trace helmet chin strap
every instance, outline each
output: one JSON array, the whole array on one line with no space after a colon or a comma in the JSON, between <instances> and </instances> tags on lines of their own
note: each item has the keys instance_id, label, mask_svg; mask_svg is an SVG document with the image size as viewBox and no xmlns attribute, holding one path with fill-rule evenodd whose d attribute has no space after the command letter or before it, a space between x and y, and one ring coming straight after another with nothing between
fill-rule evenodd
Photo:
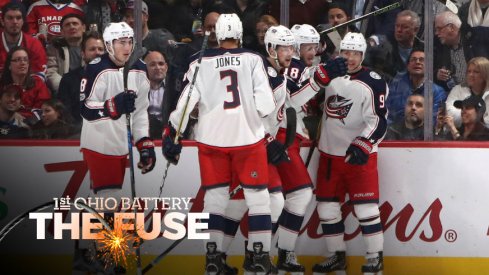
<instances>
[{"instance_id":1,"label":"helmet chin strap","mask_svg":"<svg viewBox=\"0 0 489 275\"><path fill-rule=\"evenodd\" d=\"M279 62L278 58L278 54L276 50L272 50L275 52L275 55L273 56L269 53L270 58L272 58L275 64L274 64L277 69L278 67L279 72L282 68L282 67Z\"/></svg>"}]
</instances>

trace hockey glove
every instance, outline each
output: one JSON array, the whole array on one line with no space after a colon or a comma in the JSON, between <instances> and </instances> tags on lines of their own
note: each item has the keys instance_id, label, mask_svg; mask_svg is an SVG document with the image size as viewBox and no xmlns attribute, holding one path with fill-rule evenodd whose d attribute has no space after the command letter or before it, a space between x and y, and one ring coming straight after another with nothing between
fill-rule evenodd
<instances>
[{"instance_id":1,"label":"hockey glove","mask_svg":"<svg viewBox=\"0 0 489 275\"><path fill-rule=\"evenodd\" d=\"M353 165L363 165L367 163L369 156L373 146L371 142L367 139L363 137L357 137L350 145L347 150L346 152L346 156L345 161L346 162Z\"/></svg>"},{"instance_id":2,"label":"hockey glove","mask_svg":"<svg viewBox=\"0 0 489 275\"><path fill-rule=\"evenodd\" d=\"M136 146L139 152L140 156L140 161L138 164L138 168L142 170L142 174L152 171L155 166L156 161L156 157L154 148L154 144L152 140L148 137L144 137L139 140L136 144Z\"/></svg>"},{"instance_id":3,"label":"hockey glove","mask_svg":"<svg viewBox=\"0 0 489 275\"><path fill-rule=\"evenodd\" d=\"M137 96L135 92L131 90L126 92L122 92L111 98L105 101L104 106L104 111L106 115L115 120L119 118L124 114L129 114L135 110L135 100Z\"/></svg>"},{"instance_id":4,"label":"hockey glove","mask_svg":"<svg viewBox=\"0 0 489 275\"><path fill-rule=\"evenodd\" d=\"M265 143L267 151L267 154L268 162L274 165L277 165L281 163L286 161L290 161L285 146L278 141L272 136L268 134L267 134L265 138L266 142Z\"/></svg>"},{"instance_id":5,"label":"hockey glove","mask_svg":"<svg viewBox=\"0 0 489 275\"><path fill-rule=\"evenodd\" d=\"M164 157L171 163L175 165L177 165L182 148L180 141L179 140L177 144L174 143L176 132L176 130L170 125L169 125L164 129L163 133L162 142L162 149Z\"/></svg>"},{"instance_id":6,"label":"hockey glove","mask_svg":"<svg viewBox=\"0 0 489 275\"><path fill-rule=\"evenodd\" d=\"M323 87L328 85L331 80L339 76L344 76L347 72L347 61L344 57L339 57L328 61L327 64L319 65L316 70L314 74L314 79L319 85Z\"/></svg>"}]
</instances>

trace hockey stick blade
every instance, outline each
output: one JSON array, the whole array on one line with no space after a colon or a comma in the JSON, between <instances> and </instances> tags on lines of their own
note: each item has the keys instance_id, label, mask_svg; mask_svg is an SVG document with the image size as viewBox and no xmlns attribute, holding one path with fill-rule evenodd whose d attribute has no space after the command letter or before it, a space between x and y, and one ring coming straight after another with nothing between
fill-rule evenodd
<instances>
[{"instance_id":1,"label":"hockey stick blade","mask_svg":"<svg viewBox=\"0 0 489 275\"><path fill-rule=\"evenodd\" d=\"M26 218L30 215L28 214L35 212L40 211L51 206L55 204L55 202L54 201L50 201L48 202L33 208L21 214L13 219L0 230L0 243L8 233L12 230L21 222Z\"/></svg>"},{"instance_id":2,"label":"hockey stick blade","mask_svg":"<svg viewBox=\"0 0 489 275\"><path fill-rule=\"evenodd\" d=\"M144 268L142 271L142 275L146 273L156 265L158 264L158 262L168 254L185 239L186 235L184 237L178 240L177 240L163 252L159 255L150 263L146 266Z\"/></svg>"},{"instance_id":3,"label":"hockey stick blade","mask_svg":"<svg viewBox=\"0 0 489 275\"><path fill-rule=\"evenodd\" d=\"M286 114L287 124L285 142L285 147L287 148L291 145L292 145L295 139L296 134L297 120L296 112L294 108L290 107L286 109Z\"/></svg>"}]
</instances>

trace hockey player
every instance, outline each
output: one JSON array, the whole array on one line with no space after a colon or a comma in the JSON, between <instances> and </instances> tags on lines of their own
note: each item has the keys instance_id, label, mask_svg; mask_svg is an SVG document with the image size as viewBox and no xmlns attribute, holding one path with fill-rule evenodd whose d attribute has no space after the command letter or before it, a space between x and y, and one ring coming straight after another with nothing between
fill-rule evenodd
<instances>
[{"instance_id":1,"label":"hockey player","mask_svg":"<svg viewBox=\"0 0 489 275\"><path fill-rule=\"evenodd\" d=\"M149 132L147 115L149 82L146 76L145 65L139 60L133 65L128 74L127 84L129 91L124 93L123 69L133 50L133 30L125 23L111 23L104 31L103 38L107 51L104 55L93 60L86 68L80 87L82 105L81 112L83 123L80 142L84 159L90 172L91 190L99 196L106 194L116 198L120 198L126 166L128 151L128 144L127 135L125 114L132 114L131 125L133 139L140 154L140 161L138 165L143 174L149 172L154 168L156 159L152 140L148 138Z\"/></svg>"},{"instance_id":2,"label":"hockey player","mask_svg":"<svg viewBox=\"0 0 489 275\"><path fill-rule=\"evenodd\" d=\"M265 144L265 130L261 119L272 112L276 106L261 56L240 47L242 36L242 24L237 14L221 14L216 23L216 35L220 48L206 50L200 64L195 60L191 63L188 71L184 78L186 85L175 110L170 116L169 126L165 129L163 137L163 153L167 160L176 163L181 151L181 144L174 144L175 135L184 131L188 122L190 110L197 106L199 111L199 122L195 131L198 148L202 187L206 190L203 212L209 213L208 227L210 239L205 241L206 252L206 274L222 274L224 269L222 246L224 227L224 214L229 198L228 192L233 173L236 173L243 188L246 204L249 210L249 243L247 249L253 252L252 264L244 271L260 274L268 274L272 267L269 255L271 236L270 199L267 189L268 182L267 155ZM190 95L191 83L195 76L195 85ZM198 74L193 74L199 65Z\"/></svg>"},{"instance_id":3,"label":"hockey player","mask_svg":"<svg viewBox=\"0 0 489 275\"><path fill-rule=\"evenodd\" d=\"M290 107L297 110L319 91L320 87L325 85L335 76L346 74L346 65L342 59L338 60L320 68L321 74L317 74L298 85L284 75L285 69L291 65L296 40L290 30L283 26L272 26L267 31L265 38L265 43L268 54L267 61L267 70L270 82L274 90L274 95L279 105L276 113L267 117L265 121L266 128L272 140L275 135L281 138L281 142L285 142L285 130L287 118L284 109ZM284 224L280 226L278 244L279 250L279 256L277 268L282 272L290 272L294 274L302 274L306 270L302 265L298 264L293 250L306 208L312 196L311 182L304 164L300 160L298 143L297 141L292 145L297 152L289 150L289 156L293 154L293 165L289 165L289 162L274 162L269 150L269 162L275 165L269 165L270 186L272 209L272 222L276 221L279 215L283 215L281 219L285 216ZM229 226L226 235L233 237L238 228L239 222L246 209L240 206L238 202L232 202L226 210L226 221ZM295 189L291 188L290 174L296 172L307 175L309 185ZM290 200L288 205L290 210L285 210L280 213L283 202L282 194L278 193L280 183L284 184L284 188L290 187L293 191L292 195L286 194L286 199ZM302 217L290 217L293 210L301 213ZM302 165L303 169L297 168L296 165ZM231 238L226 238L228 246ZM282 172L287 169L291 169L291 172ZM290 185L285 186L284 181ZM309 200L305 200L308 196Z\"/></svg>"},{"instance_id":4,"label":"hockey player","mask_svg":"<svg viewBox=\"0 0 489 275\"><path fill-rule=\"evenodd\" d=\"M280 124L285 117L285 103L288 96L287 89L287 81L284 74L280 72L280 68L285 68L289 66L294 52L295 39L289 29L283 26L273 26L267 30L265 37L265 43L270 45L269 55L264 61L268 75L268 78L273 90L273 94L277 105L273 112L263 119L268 144L267 147L269 182L268 188L270 195L270 201L272 228L272 235L276 232L277 221L283 209L284 201L280 177L276 168L277 164L288 160L284 145L277 141L275 137ZM244 214L248 210L244 201L242 191L233 196L226 209L225 216L225 235L223 243L223 253L227 251L238 230L240 222ZM250 269L252 252L246 250L245 261L243 265L245 270ZM236 190L240 184L238 180L233 180L230 190Z\"/></svg>"},{"instance_id":5,"label":"hockey player","mask_svg":"<svg viewBox=\"0 0 489 275\"><path fill-rule=\"evenodd\" d=\"M325 102L320 141L318 147L320 154L320 158L317 176L317 184L316 195L318 203L317 208L330 257L323 263L317 264L312 268L316 275L346 269L346 265L344 233L344 224L342 219L341 204L348 192L350 201L354 206L355 213L360 225L367 250L366 258L368 262L362 266L362 273L377 273L383 269L383 233L378 205L379 197L377 166L377 155L378 145L384 137L386 130L386 111L385 102L388 95L388 88L386 82L376 73L366 68L361 66L367 46L366 41L361 33L348 33L340 43L340 55L348 59L348 75L344 77L333 79L325 92Z\"/></svg>"},{"instance_id":6,"label":"hockey player","mask_svg":"<svg viewBox=\"0 0 489 275\"><path fill-rule=\"evenodd\" d=\"M288 105L294 107L297 117L296 137L292 145L288 147L288 153L291 161L278 165L277 169L281 178L285 199L284 209L279 220L278 234L278 259L277 266L278 270L300 274L306 269L296 261L295 250L296 241L303 221L306 210L312 198L312 181L310 177L300 154L300 145L302 141L309 138L306 128L302 119L305 117L304 107L308 101L316 95L320 86L314 85L314 81L322 87L329 83L330 79L346 74L346 65L345 60L341 58L333 60L327 64L318 66L317 72L308 73L307 67L312 66L315 53L319 40L319 34L310 25L295 25L292 29L296 42L296 49L304 63L297 59L292 59L291 67L286 71L289 77L288 88L290 95L290 101ZM285 128L282 123L276 138L281 142L285 142ZM311 85L316 88L313 92L307 87Z\"/></svg>"}]
</instances>

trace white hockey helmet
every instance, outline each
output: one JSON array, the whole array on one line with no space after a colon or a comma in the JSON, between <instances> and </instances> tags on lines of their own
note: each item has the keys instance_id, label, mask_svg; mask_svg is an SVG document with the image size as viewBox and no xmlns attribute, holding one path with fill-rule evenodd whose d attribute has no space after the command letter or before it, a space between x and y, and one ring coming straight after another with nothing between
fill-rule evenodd
<instances>
[{"instance_id":1,"label":"white hockey helmet","mask_svg":"<svg viewBox=\"0 0 489 275\"><path fill-rule=\"evenodd\" d=\"M267 31L264 38L265 46L267 52L270 47L275 50L277 46L295 46L296 42L294 36L290 30L286 27L281 25L277 26L271 26Z\"/></svg>"},{"instance_id":2,"label":"white hockey helmet","mask_svg":"<svg viewBox=\"0 0 489 275\"><path fill-rule=\"evenodd\" d=\"M238 40L242 40L243 29L241 21L237 14L234 13L230 14L222 14L219 16L215 26L215 30L216 36L219 44L221 41L229 38Z\"/></svg>"},{"instance_id":3,"label":"white hockey helmet","mask_svg":"<svg viewBox=\"0 0 489 275\"><path fill-rule=\"evenodd\" d=\"M362 62L365 57L365 53L367 48L367 44L365 39L362 33L348 32L344 37L341 42L340 45L340 52L343 50L359 51L362 52Z\"/></svg>"},{"instance_id":4,"label":"white hockey helmet","mask_svg":"<svg viewBox=\"0 0 489 275\"><path fill-rule=\"evenodd\" d=\"M103 39L109 54L113 55L113 40L116 40L122 38L134 38L134 32L132 28L126 23L125 22L121 22L119 23L110 23L105 29L103 33ZM133 44L133 49L134 47L134 42Z\"/></svg>"},{"instance_id":5,"label":"white hockey helmet","mask_svg":"<svg viewBox=\"0 0 489 275\"><path fill-rule=\"evenodd\" d=\"M306 24L301 24L303 25L296 24L291 28L291 32L292 32L296 41L296 49L299 54L300 50L301 44L306 44L311 43L318 44L319 46L320 39L320 35L315 28L310 25Z\"/></svg>"}]
</instances>

